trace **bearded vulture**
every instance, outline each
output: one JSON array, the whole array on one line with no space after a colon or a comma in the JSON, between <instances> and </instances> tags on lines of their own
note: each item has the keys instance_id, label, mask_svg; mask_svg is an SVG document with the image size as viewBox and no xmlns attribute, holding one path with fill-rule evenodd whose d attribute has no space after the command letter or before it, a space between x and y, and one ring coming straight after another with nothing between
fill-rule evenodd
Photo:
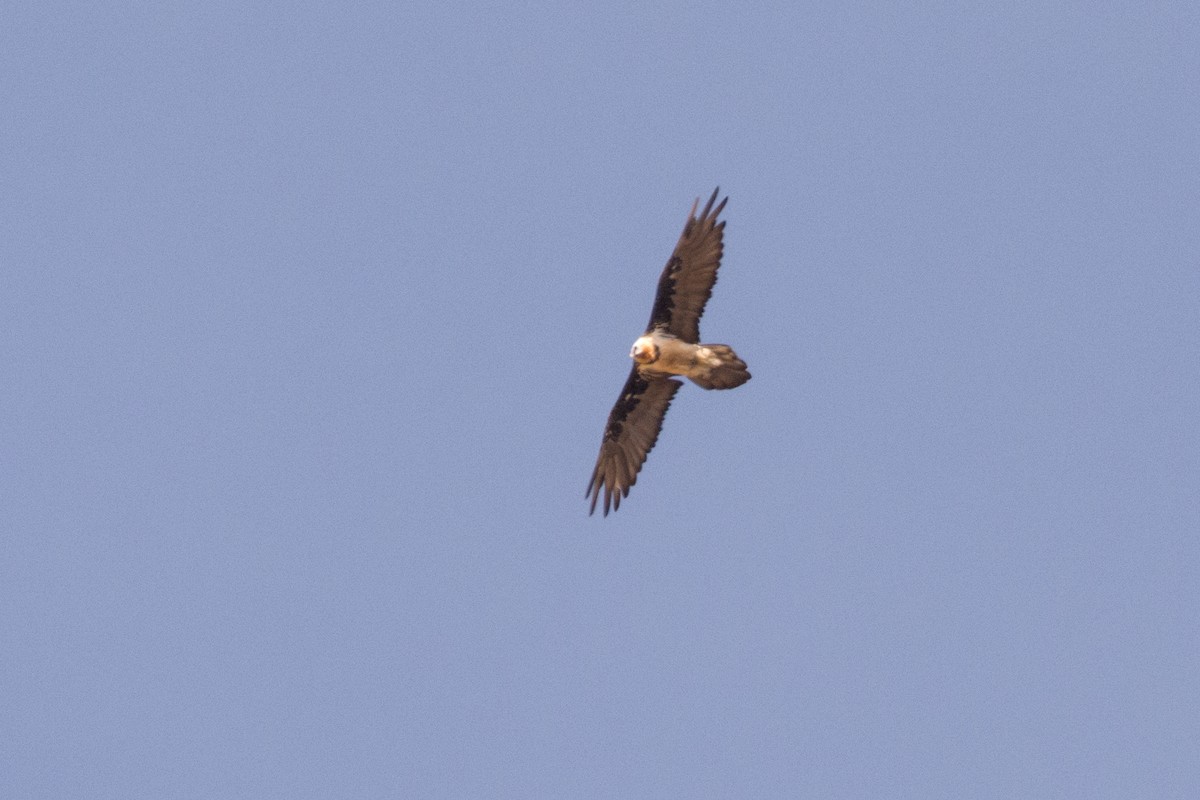
<instances>
[{"instance_id":1,"label":"bearded vulture","mask_svg":"<svg viewBox=\"0 0 1200 800\"><path fill-rule=\"evenodd\" d=\"M728 201L727 197L714 207L720 189L716 189L697 218L698 199L694 203L681 236L660 277L648 328L633 344L630 357L635 361L626 383L609 416L596 465L585 495L591 497L591 515L602 492L604 515L619 508L622 497L626 497L650 450L654 447L670 403L682 383L668 375L685 376L704 389L730 389L742 385L751 378L745 364L727 344L699 344L699 321L716 281L722 253L725 222L716 220Z\"/></svg>"}]
</instances>

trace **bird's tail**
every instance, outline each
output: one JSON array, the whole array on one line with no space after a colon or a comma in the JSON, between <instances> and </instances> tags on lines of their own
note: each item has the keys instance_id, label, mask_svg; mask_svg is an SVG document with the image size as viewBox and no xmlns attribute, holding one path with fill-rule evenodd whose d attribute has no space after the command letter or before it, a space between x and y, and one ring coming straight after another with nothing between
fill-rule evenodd
<instances>
[{"instance_id":1,"label":"bird's tail","mask_svg":"<svg viewBox=\"0 0 1200 800\"><path fill-rule=\"evenodd\" d=\"M731 389L746 383L751 377L745 364L727 344L702 344L700 366L688 376L694 383L706 389Z\"/></svg>"}]
</instances>

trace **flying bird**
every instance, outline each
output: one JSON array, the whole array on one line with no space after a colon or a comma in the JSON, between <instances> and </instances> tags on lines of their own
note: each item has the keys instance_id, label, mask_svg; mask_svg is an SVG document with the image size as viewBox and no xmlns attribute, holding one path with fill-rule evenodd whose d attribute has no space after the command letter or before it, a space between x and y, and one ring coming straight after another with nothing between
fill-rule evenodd
<instances>
[{"instance_id":1,"label":"flying bird","mask_svg":"<svg viewBox=\"0 0 1200 800\"><path fill-rule=\"evenodd\" d=\"M745 364L728 345L699 343L699 321L715 284L722 254L725 222L716 219L727 203L728 196L713 208L719 193L718 186L697 218L698 198L693 205L680 238L660 277L648 327L634 343L629 356L635 361L625 385L607 420L597 461L585 495L591 497L590 515L603 492L603 515L619 508L659 435L666 412L682 382L669 376L684 376L705 389L732 389L751 379Z\"/></svg>"}]
</instances>

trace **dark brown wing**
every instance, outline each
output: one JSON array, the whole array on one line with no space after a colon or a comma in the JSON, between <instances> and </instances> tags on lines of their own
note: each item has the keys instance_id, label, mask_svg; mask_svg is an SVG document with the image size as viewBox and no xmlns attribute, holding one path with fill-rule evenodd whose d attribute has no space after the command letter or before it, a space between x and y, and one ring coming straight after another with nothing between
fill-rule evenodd
<instances>
[{"instance_id":1,"label":"dark brown wing","mask_svg":"<svg viewBox=\"0 0 1200 800\"><path fill-rule=\"evenodd\" d=\"M627 496L648 454L656 443L665 415L676 392L682 384L678 381L664 377L644 377L635 366L609 416L596 465L584 496L591 496L590 514L594 513L602 489L604 494L603 515L619 508L622 497Z\"/></svg>"},{"instance_id":2,"label":"dark brown wing","mask_svg":"<svg viewBox=\"0 0 1200 800\"><path fill-rule=\"evenodd\" d=\"M647 332L658 328L688 343L699 343L699 321L716 281L723 249L724 220L718 223L716 219L727 203L728 196L714 209L713 205L719 193L719 186L711 196L699 218L695 216L698 200L694 204L681 236L659 279L656 296Z\"/></svg>"}]
</instances>

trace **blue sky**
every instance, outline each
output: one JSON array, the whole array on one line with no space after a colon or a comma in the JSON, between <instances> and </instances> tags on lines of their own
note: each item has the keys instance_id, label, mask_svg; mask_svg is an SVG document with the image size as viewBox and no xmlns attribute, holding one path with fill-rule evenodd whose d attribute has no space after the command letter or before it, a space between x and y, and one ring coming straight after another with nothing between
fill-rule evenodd
<instances>
[{"instance_id":1,"label":"blue sky","mask_svg":"<svg viewBox=\"0 0 1200 800\"><path fill-rule=\"evenodd\" d=\"M718 797L1184 798L1200 787L1200 227L1200 16L1192 3L898 4L217 3L25 5L9 12L0 35L2 82L0 525L0 796L33 798ZM692 202L718 185L729 194L724 269L701 329L706 340L732 343L755 377L732 393L683 387L637 485L616 515L588 517L583 490L661 269Z\"/></svg>"}]
</instances>

